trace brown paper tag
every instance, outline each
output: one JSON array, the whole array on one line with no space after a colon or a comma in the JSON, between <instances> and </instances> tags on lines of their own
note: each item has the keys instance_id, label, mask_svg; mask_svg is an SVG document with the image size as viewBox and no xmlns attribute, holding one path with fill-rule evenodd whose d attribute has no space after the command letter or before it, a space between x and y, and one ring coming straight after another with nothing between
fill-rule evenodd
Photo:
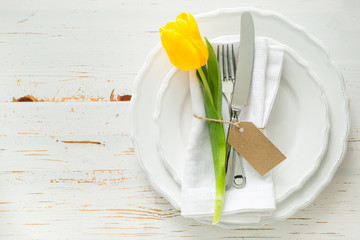
<instances>
[{"instance_id":1,"label":"brown paper tag","mask_svg":"<svg viewBox=\"0 0 360 240\"><path fill-rule=\"evenodd\" d=\"M286 159L286 157L252 122L241 122L231 129L229 133L228 140L229 144L262 176L264 175L281 162Z\"/></svg>"}]
</instances>

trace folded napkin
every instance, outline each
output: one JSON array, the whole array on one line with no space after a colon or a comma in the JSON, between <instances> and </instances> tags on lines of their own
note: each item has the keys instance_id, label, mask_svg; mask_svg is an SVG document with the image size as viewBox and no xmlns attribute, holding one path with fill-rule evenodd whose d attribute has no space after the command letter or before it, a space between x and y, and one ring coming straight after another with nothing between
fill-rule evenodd
<instances>
[{"instance_id":1,"label":"folded napkin","mask_svg":"<svg viewBox=\"0 0 360 240\"><path fill-rule=\"evenodd\" d=\"M187 151L181 183L182 205L181 214L185 217L190 217L211 220L214 213L215 205L215 179L211 146L207 121L193 118L189 138ZM264 128L269 117L279 84L282 67L283 49L279 46L269 45L268 40L264 38L257 38L255 44L255 52L253 76L249 97L248 104L239 117L243 121L250 121L260 128ZM255 223L260 221L261 216L270 215L275 208L275 199L271 172L263 176L261 176L243 159L247 180L247 184L245 188L241 189L232 188L226 191L221 220L223 222L230 222L235 220L239 223ZM199 116L205 116L204 102L201 87L196 77L195 71L190 71L190 85L192 109L193 113ZM221 38L213 41L213 44L233 42L237 53L238 45L238 36L232 36L225 38ZM223 97L223 119L226 121L230 119L226 100ZM224 124L225 132L227 132L228 124Z\"/></svg>"}]
</instances>

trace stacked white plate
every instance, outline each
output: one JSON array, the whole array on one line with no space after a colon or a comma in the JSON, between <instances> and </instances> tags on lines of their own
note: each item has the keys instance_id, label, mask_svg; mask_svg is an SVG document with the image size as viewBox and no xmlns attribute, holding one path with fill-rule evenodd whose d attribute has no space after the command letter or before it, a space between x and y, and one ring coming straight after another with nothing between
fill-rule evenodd
<instances>
[{"instance_id":1,"label":"stacked white plate","mask_svg":"<svg viewBox=\"0 0 360 240\"><path fill-rule=\"evenodd\" d=\"M283 70L279 89L267 127L268 136L286 155L287 159L272 170L277 207L271 216L265 216L258 224L246 224L238 222L234 219L230 222L220 222L220 226L232 228L269 223L282 220L311 203L331 180L342 159L346 149L346 142L349 130L348 103L344 90L342 77L337 67L320 42L301 27L276 13L252 8L238 8L236 9L221 9L196 16L200 32L209 39L239 34L241 13L245 11L251 12L254 20L256 36L266 37L275 43L283 45L285 50ZM186 150L187 138L190 128L192 116L187 72L174 69L160 43L149 55L136 80L131 105L132 138L139 161L155 190L164 197L177 209L181 209L181 179Z\"/></svg>"}]
</instances>

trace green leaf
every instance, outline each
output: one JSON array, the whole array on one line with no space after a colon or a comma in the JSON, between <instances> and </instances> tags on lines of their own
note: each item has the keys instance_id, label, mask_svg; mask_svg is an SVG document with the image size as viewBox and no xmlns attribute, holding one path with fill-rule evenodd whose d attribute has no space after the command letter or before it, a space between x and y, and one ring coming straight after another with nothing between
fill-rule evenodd
<instances>
[{"instance_id":1,"label":"green leaf","mask_svg":"<svg viewBox=\"0 0 360 240\"><path fill-rule=\"evenodd\" d=\"M210 89L211 90L215 106L217 111L219 111L221 116L222 96L222 82L217 59L214 51L211 45L205 36L205 40L207 45L209 56L207 63L207 78Z\"/></svg>"}]
</instances>

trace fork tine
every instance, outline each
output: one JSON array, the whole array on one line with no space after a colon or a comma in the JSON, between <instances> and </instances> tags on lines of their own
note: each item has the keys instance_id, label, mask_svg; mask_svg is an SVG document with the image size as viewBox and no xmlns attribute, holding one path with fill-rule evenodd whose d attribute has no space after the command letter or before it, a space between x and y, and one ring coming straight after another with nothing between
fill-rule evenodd
<instances>
[{"instance_id":1,"label":"fork tine","mask_svg":"<svg viewBox=\"0 0 360 240\"><path fill-rule=\"evenodd\" d=\"M227 45L227 52L228 56L227 58L229 69L229 79L230 81L234 81L235 77L234 64L233 47L233 44L231 44L231 48L229 51L229 45Z\"/></svg>"},{"instance_id":2,"label":"fork tine","mask_svg":"<svg viewBox=\"0 0 360 240\"><path fill-rule=\"evenodd\" d=\"M228 81L229 79L228 63L227 57L228 57L225 51L225 45L222 45L222 49L223 63L223 75L224 75L223 79L224 81Z\"/></svg>"},{"instance_id":3,"label":"fork tine","mask_svg":"<svg viewBox=\"0 0 360 240\"><path fill-rule=\"evenodd\" d=\"M220 50L221 46L220 48L221 45L219 44L217 47L217 59L219 67L220 74L221 76L222 81L223 79L223 57L220 52L221 48Z\"/></svg>"}]
</instances>

